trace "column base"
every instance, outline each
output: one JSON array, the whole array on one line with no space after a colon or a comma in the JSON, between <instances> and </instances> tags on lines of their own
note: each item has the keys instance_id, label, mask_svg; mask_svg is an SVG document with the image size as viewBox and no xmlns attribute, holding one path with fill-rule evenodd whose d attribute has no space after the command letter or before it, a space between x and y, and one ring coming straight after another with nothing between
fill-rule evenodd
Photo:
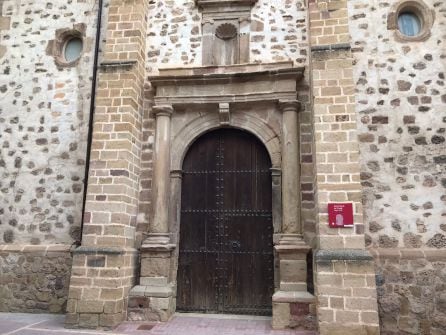
<instances>
[{"instance_id":1,"label":"column base","mask_svg":"<svg viewBox=\"0 0 446 335\"><path fill-rule=\"evenodd\" d=\"M277 242L275 246L279 261L280 276L279 289L273 296L273 311L272 328L279 329L291 328L301 330L315 330L317 326L315 307L315 297L307 291L307 255L311 248L306 244L301 235L293 234L283 234L278 236Z\"/></svg>"},{"instance_id":2,"label":"column base","mask_svg":"<svg viewBox=\"0 0 446 335\"><path fill-rule=\"evenodd\" d=\"M172 286L144 286L138 285L133 288L130 293L128 305L128 321L143 321L166 322L172 317L176 309L176 288Z\"/></svg>"},{"instance_id":3,"label":"column base","mask_svg":"<svg viewBox=\"0 0 446 335\"><path fill-rule=\"evenodd\" d=\"M172 277L173 268L172 253L176 246L170 243L170 239L168 234L152 234L144 242L141 248L141 275L139 285L134 287L130 292L128 307L128 321L152 321L163 322L168 321L176 310L176 286Z\"/></svg>"},{"instance_id":4,"label":"column base","mask_svg":"<svg viewBox=\"0 0 446 335\"><path fill-rule=\"evenodd\" d=\"M307 292L307 255L311 248L305 242L301 236L292 234L294 235L281 235L280 240L276 243L275 248L278 256L279 264L279 272L280 276L279 287L279 291L287 291L294 292L292 291Z\"/></svg>"},{"instance_id":5,"label":"column base","mask_svg":"<svg viewBox=\"0 0 446 335\"><path fill-rule=\"evenodd\" d=\"M291 328L301 330L316 330L317 328L315 297L311 294L307 292L291 291L278 291L273 296L273 308L272 329L282 329Z\"/></svg>"}]
</instances>

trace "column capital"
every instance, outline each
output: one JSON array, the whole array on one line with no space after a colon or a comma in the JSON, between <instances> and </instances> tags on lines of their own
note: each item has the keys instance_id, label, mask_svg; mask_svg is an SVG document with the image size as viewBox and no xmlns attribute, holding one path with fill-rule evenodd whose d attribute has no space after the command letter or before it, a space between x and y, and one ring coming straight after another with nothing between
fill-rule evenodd
<instances>
[{"instance_id":1,"label":"column capital","mask_svg":"<svg viewBox=\"0 0 446 335\"><path fill-rule=\"evenodd\" d=\"M170 172L170 176L171 178L175 178L182 179L183 173L183 171L181 170L171 170Z\"/></svg>"},{"instance_id":2,"label":"column capital","mask_svg":"<svg viewBox=\"0 0 446 335\"><path fill-rule=\"evenodd\" d=\"M301 105L300 101L296 100L279 100L279 107L282 112L297 112L297 113L301 111Z\"/></svg>"},{"instance_id":3,"label":"column capital","mask_svg":"<svg viewBox=\"0 0 446 335\"><path fill-rule=\"evenodd\" d=\"M273 177L278 176L278 177L282 176L282 170L281 168L273 167L271 169L270 167L271 174Z\"/></svg>"},{"instance_id":4,"label":"column capital","mask_svg":"<svg viewBox=\"0 0 446 335\"><path fill-rule=\"evenodd\" d=\"M153 112L157 117L160 116L166 116L170 117L172 114L174 110L173 106L171 105L157 105L152 107Z\"/></svg>"}]
</instances>

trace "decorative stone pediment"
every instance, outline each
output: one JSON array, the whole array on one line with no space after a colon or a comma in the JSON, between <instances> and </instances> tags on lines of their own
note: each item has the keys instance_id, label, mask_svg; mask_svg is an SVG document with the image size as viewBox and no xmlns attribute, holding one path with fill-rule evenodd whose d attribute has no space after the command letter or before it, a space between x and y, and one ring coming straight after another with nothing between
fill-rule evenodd
<instances>
[{"instance_id":1,"label":"decorative stone pediment","mask_svg":"<svg viewBox=\"0 0 446 335\"><path fill-rule=\"evenodd\" d=\"M203 65L227 65L245 63L249 63L249 48L251 8L258 0L224 0L220 1L214 0L196 0L196 3L202 11L203 49L202 57L203 61Z\"/></svg>"}]
</instances>

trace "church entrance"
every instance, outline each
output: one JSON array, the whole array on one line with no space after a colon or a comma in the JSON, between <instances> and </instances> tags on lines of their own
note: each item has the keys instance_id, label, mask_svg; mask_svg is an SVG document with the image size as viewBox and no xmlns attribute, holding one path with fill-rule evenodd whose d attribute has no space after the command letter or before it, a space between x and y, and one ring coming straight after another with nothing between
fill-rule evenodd
<instances>
[{"instance_id":1,"label":"church entrance","mask_svg":"<svg viewBox=\"0 0 446 335\"><path fill-rule=\"evenodd\" d=\"M246 132L233 129L219 129L203 135L190 148L184 160L183 171L179 255L177 282L177 310L190 312L271 315L272 296L274 292L274 265L273 242L271 160L263 144L254 136Z\"/></svg>"}]
</instances>

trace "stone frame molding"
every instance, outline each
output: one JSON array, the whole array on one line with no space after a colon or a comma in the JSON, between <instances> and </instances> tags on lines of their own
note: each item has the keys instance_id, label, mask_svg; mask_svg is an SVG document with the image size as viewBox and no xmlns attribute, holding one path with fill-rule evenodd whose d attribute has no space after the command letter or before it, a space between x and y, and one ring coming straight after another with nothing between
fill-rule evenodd
<instances>
[{"instance_id":1,"label":"stone frame molding","mask_svg":"<svg viewBox=\"0 0 446 335\"><path fill-rule=\"evenodd\" d=\"M203 65L227 65L249 63L249 58L251 7L259 0L196 0L195 2L202 12L202 24L203 40L202 55ZM228 38L224 38L224 34L219 33L219 29L226 26L235 28L235 32L231 33Z\"/></svg>"},{"instance_id":2,"label":"stone frame molding","mask_svg":"<svg viewBox=\"0 0 446 335\"><path fill-rule=\"evenodd\" d=\"M65 68L77 66L82 58L83 54L89 51L87 47L86 34L86 24L76 24L71 28L65 28L56 30L55 36L55 40L50 40L47 47L47 54L53 56L55 62L58 67ZM67 62L64 57L64 52L66 43L73 38L81 38L83 45L80 56L76 59L70 62Z\"/></svg>"},{"instance_id":3,"label":"stone frame molding","mask_svg":"<svg viewBox=\"0 0 446 335\"><path fill-rule=\"evenodd\" d=\"M403 42L421 42L427 40L431 35L431 31L435 18L435 11L432 9L421 0L401 0L393 5L387 19L387 30L394 30L394 36L396 41ZM398 21L398 16L404 12L409 12L414 14L421 20L421 30L419 34L415 36L409 36L405 35L399 30Z\"/></svg>"},{"instance_id":4,"label":"stone frame molding","mask_svg":"<svg viewBox=\"0 0 446 335\"><path fill-rule=\"evenodd\" d=\"M166 321L172 316L176 305L176 282L178 265L181 210L182 162L193 142L204 133L223 127L245 130L258 138L265 147L271 157L273 233L275 257L274 294L272 298L273 327L278 329L290 327L293 322L291 311L302 305L306 315L315 309L309 307L315 303L314 296L307 291L307 255L311 248L304 242L300 203L300 153L299 114L302 104L296 100L299 82L303 79L304 68L294 67L292 62L170 69L160 69L160 75L148 78L155 89L153 112L156 116L156 124L153 197L152 201L154 214L147 236L141 247L141 272L140 285L134 287L130 293L129 316L130 320ZM169 115L164 116L166 109Z\"/></svg>"}]
</instances>

